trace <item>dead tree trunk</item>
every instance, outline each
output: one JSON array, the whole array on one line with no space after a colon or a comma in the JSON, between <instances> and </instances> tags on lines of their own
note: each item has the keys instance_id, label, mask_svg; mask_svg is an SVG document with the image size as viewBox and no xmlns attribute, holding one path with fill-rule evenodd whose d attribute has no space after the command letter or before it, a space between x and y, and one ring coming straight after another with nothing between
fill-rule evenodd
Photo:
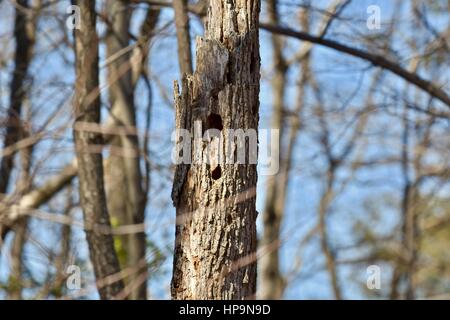
<instances>
[{"instance_id":1,"label":"dead tree trunk","mask_svg":"<svg viewBox=\"0 0 450 320\"><path fill-rule=\"evenodd\" d=\"M240 164L213 163L194 163L190 165L177 165L172 196L177 213L177 219L172 292L173 299L254 299L256 288L256 211L255 207L257 174L256 165L247 162ZM183 79L182 94L175 85L176 128L193 129L195 121L201 121L203 130L214 129L223 134L223 146L233 141L225 132L230 129L254 130L255 136L258 128L260 67L258 21L260 6L260 0L210 0L204 38L198 38L196 52L197 65L194 74ZM192 148L191 155L197 152L201 159L208 157L210 151L204 147ZM249 155L251 141L245 145L245 153Z\"/></svg>"},{"instance_id":2,"label":"dead tree trunk","mask_svg":"<svg viewBox=\"0 0 450 320\"><path fill-rule=\"evenodd\" d=\"M81 128L83 123L99 123L100 119L98 38L96 32L96 24L95 1L85 0L79 0L75 2L81 9L81 28L75 31L76 79L74 106L75 121L74 136L78 166L79 190L81 204L84 214L84 220L90 255L101 299L110 299L119 294L123 287L122 281L107 282L107 277L121 271L113 243L113 239L110 233L99 232L99 225L109 228L110 224L104 188L102 155L96 150L89 150L94 146L102 145L102 136L98 133L85 131Z\"/></svg>"}]
</instances>

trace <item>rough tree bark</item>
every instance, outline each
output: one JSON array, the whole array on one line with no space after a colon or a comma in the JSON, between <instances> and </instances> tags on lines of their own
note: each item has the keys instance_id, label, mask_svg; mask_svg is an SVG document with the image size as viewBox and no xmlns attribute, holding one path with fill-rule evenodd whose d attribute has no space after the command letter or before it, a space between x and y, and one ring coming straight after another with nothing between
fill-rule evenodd
<instances>
[{"instance_id":1,"label":"rough tree bark","mask_svg":"<svg viewBox=\"0 0 450 320\"><path fill-rule=\"evenodd\" d=\"M256 164L228 164L218 163L209 165L203 164L178 165L175 174L172 196L177 214L177 219L173 275L172 282L172 299L254 299L256 288L256 219L257 213L255 208L257 175ZM260 67L258 21L260 6L260 0L211 0L209 4L208 17L205 27L205 37L197 39L196 57L197 65L194 74L183 79L182 93L178 93L178 84L175 85L176 128L192 129L195 120L201 121L203 130L212 128L222 132L227 129L258 129ZM207 148L200 147L198 151L204 159L208 154ZM224 146L228 143L228 136L224 135ZM246 154L249 148L246 144Z\"/></svg>"},{"instance_id":2,"label":"rough tree bark","mask_svg":"<svg viewBox=\"0 0 450 320\"><path fill-rule=\"evenodd\" d=\"M110 226L110 222L108 213L104 188L102 154L95 152L90 152L89 147L102 144L102 136L98 133L74 129L74 137L78 167L79 189L81 204L84 214L84 221L86 228L86 234L91 260L97 280L103 280L109 276L120 272L119 262L115 251L111 234L100 233L95 225ZM74 107L75 121L83 123L100 123L100 104L99 93L98 38L96 32L96 24L95 1L79 0L74 3L80 7L81 15L81 28L75 32L76 76ZM123 281L117 281L98 287L101 299L111 299L121 292L123 285Z\"/></svg>"}]
</instances>

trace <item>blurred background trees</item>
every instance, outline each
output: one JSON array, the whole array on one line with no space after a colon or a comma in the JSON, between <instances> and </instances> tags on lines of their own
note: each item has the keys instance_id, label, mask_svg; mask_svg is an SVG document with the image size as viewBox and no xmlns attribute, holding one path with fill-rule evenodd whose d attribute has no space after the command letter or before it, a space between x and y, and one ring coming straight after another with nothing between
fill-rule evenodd
<instances>
[{"instance_id":1,"label":"blurred background trees","mask_svg":"<svg viewBox=\"0 0 450 320\"><path fill-rule=\"evenodd\" d=\"M262 0L261 7L260 53L261 57L260 128L280 128L280 170L276 176L259 176L257 189L258 269L257 297L272 299L325 299L376 298L409 299L450 298L450 258L447 248L450 244L450 142L448 98L450 94L450 3L445 0L377 1L324 0ZM0 135L1 141L0 210L0 298L23 299L50 298L99 298L98 290L123 281L117 298L169 298L173 254L175 213L170 196L173 176L171 133L175 126L172 82L195 69L196 36L203 35L208 1L163 1L141 0L98 0L96 30L99 41L98 90L101 123L72 128L77 115L73 111L76 78L75 39L66 19L71 19L70 1L34 0L0 0ZM112 237L120 271L111 276L94 278L94 260L89 256L86 234L91 228L83 219L73 129L100 135L103 142L89 151L103 156L104 186L111 227L98 231ZM380 266L380 290L366 287L368 266ZM66 286L73 273L66 270L71 264L81 269L81 289ZM368 23L376 13L379 8L380 25ZM358 51L359 57L342 50L342 46Z\"/></svg>"}]
</instances>

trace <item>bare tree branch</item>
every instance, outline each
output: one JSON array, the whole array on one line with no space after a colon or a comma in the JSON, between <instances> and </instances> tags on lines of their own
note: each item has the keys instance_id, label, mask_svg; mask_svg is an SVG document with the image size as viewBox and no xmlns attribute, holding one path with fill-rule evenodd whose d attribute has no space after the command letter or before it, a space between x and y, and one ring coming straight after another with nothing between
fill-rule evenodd
<instances>
[{"instance_id":1,"label":"bare tree branch","mask_svg":"<svg viewBox=\"0 0 450 320\"><path fill-rule=\"evenodd\" d=\"M390 71L407 81L413 84L450 107L450 96L443 90L431 82L422 78L416 74L408 71L401 67L399 64L389 60L380 55L374 54L358 49L347 46L334 41L311 35L307 33L276 25L261 23L258 25L264 30L291 37L301 40L315 43L363 59L370 62L374 65Z\"/></svg>"}]
</instances>

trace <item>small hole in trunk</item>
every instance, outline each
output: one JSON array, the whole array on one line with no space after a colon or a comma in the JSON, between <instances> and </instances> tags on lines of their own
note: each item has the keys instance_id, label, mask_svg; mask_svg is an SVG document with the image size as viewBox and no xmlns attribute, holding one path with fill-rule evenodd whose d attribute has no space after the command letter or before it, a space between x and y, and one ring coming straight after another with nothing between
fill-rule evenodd
<instances>
[{"instance_id":1,"label":"small hole in trunk","mask_svg":"<svg viewBox=\"0 0 450 320\"><path fill-rule=\"evenodd\" d=\"M215 113L212 113L208 115L207 120L207 129L217 129L221 131L223 129L223 125L221 116L220 115Z\"/></svg>"},{"instance_id":2,"label":"small hole in trunk","mask_svg":"<svg viewBox=\"0 0 450 320\"><path fill-rule=\"evenodd\" d=\"M217 180L220 178L221 178L221 168L219 164L211 173L211 175L212 179Z\"/></svg>"}]
</instances>

